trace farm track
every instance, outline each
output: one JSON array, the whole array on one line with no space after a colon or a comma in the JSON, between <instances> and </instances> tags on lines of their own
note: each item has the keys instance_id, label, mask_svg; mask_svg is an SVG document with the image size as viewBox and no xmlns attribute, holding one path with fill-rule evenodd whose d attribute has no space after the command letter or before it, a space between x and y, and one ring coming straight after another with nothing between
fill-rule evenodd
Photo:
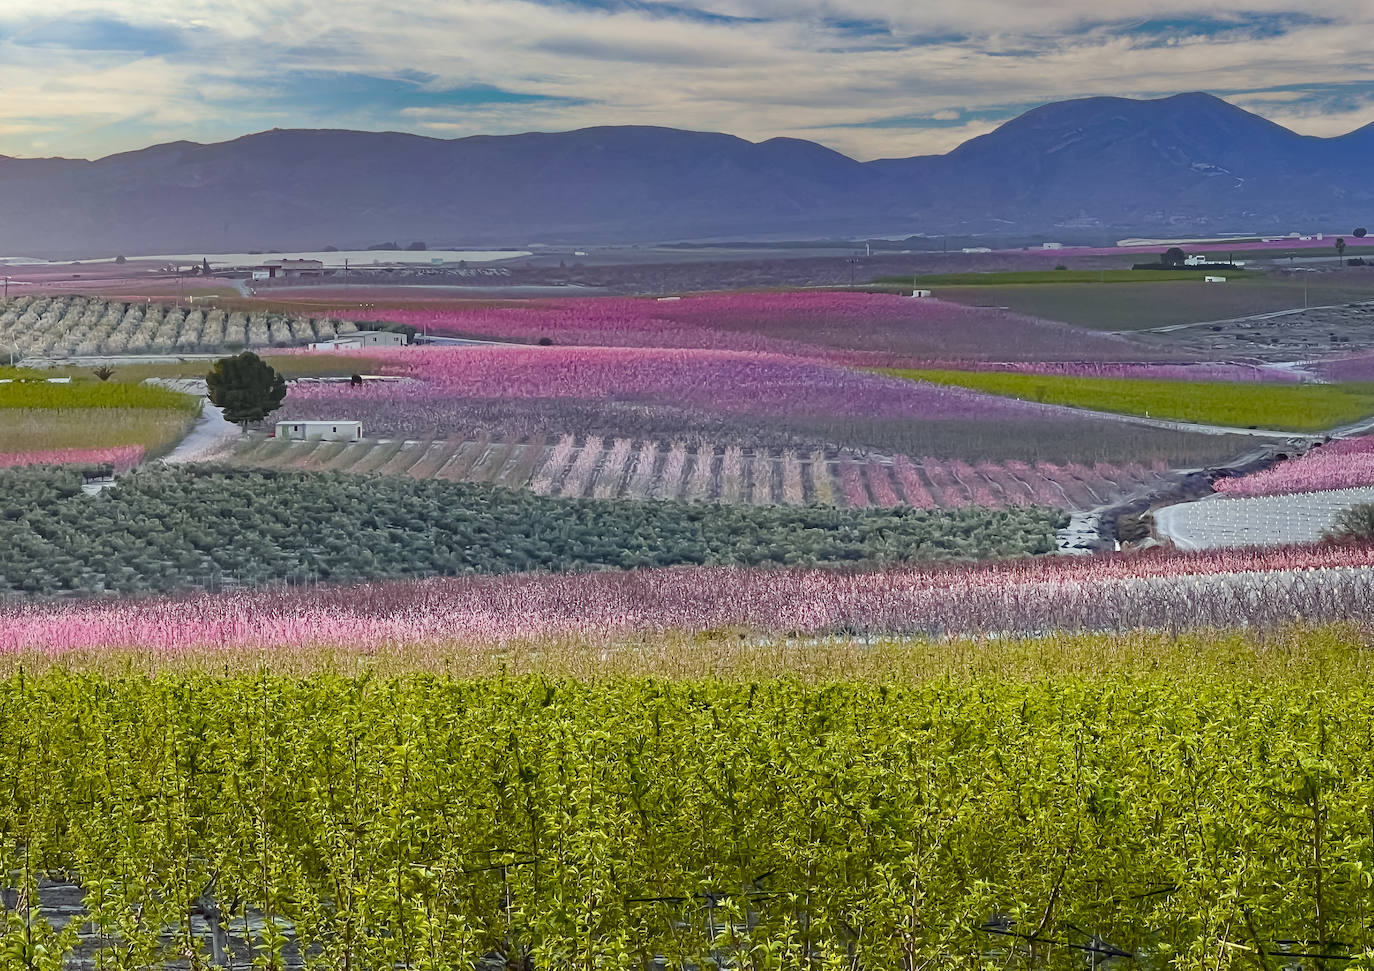
<instances>
[{"instance_id":1,"label":"farm track","mask_svg":"<svg viewBox=\"0 0 1374 971\"><path fill-rule=\"evenodd\" d=\"M790 450L753 450L733 445L686 447L679 443L567 435L554 440L546 437L495 439L485 435L474 440L366 441L355 443L301 443L256 438L239 444L228 457L234 464L250 467L342 472L487 483L568 498L676 499L760 505L816 503L856 508L908 505L918 508L1053 506L1072 511L1093 510L1165 479L1166 469L1135 464L1097 466L949 461L820 449L804 456Z\"/></svg>"}]
</instances>

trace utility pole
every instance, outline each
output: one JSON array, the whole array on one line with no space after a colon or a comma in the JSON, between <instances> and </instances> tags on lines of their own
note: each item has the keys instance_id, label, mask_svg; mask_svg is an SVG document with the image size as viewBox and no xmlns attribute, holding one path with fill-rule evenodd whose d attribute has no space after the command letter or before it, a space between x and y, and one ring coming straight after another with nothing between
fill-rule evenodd
<instances>
[{"instance_id":1,"label":"utility pole","mask_svg":"<svg viewBox=\"0 0 1374 971\"><path fill-rule=\"evenodd\" d=\"M8 299L8 288L10 280L10 276L5 276L4 281L4 294L3 299L6 300Z\"/></svg>"},{"instance_id":2,"label":"utility pole","mask_svg":"<svg viewBox=\"0 0 1374 971\"><path fill-rule=\"evenodd\" d=\"M345 261L345 287L349 287L349 260L346 256Z\"/></svg>"}]
</instances>

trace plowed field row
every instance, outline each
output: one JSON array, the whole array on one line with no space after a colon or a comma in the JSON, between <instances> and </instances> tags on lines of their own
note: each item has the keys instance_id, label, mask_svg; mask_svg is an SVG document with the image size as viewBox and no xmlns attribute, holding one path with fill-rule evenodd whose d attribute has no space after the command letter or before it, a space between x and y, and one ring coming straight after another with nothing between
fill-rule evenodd
<instances>
[{"instance_id":1,"label":"plowed field row","mask_svg":"<svg viewBox=\"0 0 1374 971\"><path fill-rule=\"evenodd\" d=\"M370 440L354 443L307 443L260 439L236 447L230 460L257 467L339 471L491 483L563 497L682 499L761 504L818 503L852 507L909 505L920 508L1050 506L1071 510L1096 508L1159 478L1167 472L1162 466L1001 463L976 463L827 451L757 450L707 444L699 447L624 438L582 437L499 439L484 436L469 440L402 441Z\"/></svg>"}]
</instances>

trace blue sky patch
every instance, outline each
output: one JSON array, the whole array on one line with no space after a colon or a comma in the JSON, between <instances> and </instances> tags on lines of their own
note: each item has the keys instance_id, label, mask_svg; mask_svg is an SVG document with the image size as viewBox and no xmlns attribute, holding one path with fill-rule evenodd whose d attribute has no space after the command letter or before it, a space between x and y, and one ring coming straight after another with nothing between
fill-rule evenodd
<instances>
[{"instance_id":1,"label":"blue sky patch","mask_svg":"<svg viewBox=\"0 0 1374 971\"><path fill-rule=\"evenodd\" d=\"M7 40L21 47L58 48L78 51L134 53L143 57L181 53L187 48L185 32L177 29L137 26L118 19L72 19L64 18L30 23L3 33Z\"/></svg>"}]
</instances>

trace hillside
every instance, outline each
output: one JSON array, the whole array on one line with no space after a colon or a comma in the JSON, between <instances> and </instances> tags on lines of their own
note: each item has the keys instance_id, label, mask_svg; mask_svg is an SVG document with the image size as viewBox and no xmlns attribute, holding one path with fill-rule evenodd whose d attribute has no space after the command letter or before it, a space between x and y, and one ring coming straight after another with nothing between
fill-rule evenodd
<instances>
[{"instance_id":1,"label":"hillside","mask_svg":"<svg viewBox=\"0 0 1374 971\"><path fill-rule=\"evenodd\" d=\"M1042 106L944 155L861 163L809 141L785 138L754 143L729 135L647 127L603 127L560 133L437 139L408 134L321 130L273 130L217 144L178 142L95 160L0 158L0 252L70 256L96 253L359 246L394 238L473 245L571 241L598 242L880 233L1224 230L1287 231L1299 223L1355 224L1374 197L1357 173L1374 144L1374 127L1329 140L1299 135L1209 95L1191 94L1151 101L1094 97Z\"/></svg>"}]
</instances>

